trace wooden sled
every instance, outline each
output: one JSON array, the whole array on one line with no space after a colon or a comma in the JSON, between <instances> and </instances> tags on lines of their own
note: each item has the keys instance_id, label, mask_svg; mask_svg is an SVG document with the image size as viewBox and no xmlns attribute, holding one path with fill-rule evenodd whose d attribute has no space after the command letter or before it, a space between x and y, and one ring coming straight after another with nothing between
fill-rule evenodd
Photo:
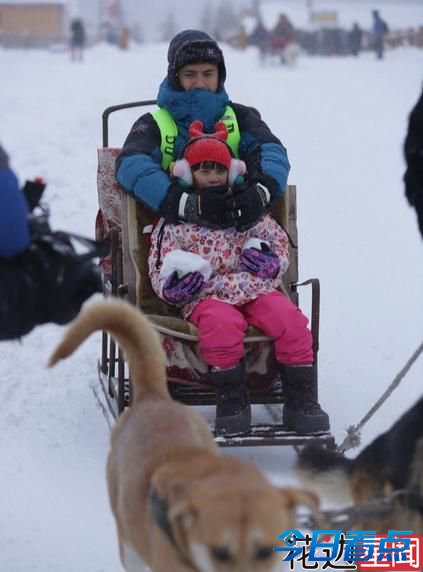
<instances>
[{"instance_id":1,"label":"wooden sled","mask_svg":"<svg viewBox=\"0 0 423 572\"><path fill-rule=\"evenodd\" d=\"M113 112L131 107L153 105L153 100L113 106L103 112L103 147L98 150L98 189L99 209L96 221L96 239L110 241L112 254L100 261L104 279L104 292L106 296L116 296L127 300L143 310L160 334L167 358L167 374L170 392L175 399L189 405L198 406L215 405L215 393L207 378L207 367L201 358L198 346L197 328L181 317L177 308L168 305L159 299L152 290L148 274L149 237L158 215L120 190L115 179L115 161L121 149L108 147L108 117ZM311 435L300 435L284 427L281 422L284 397L271 340L256 328L250 327L245 338L245 356L247 380L252 405L264 405L270 421L254 423L255 407L252 408L253 424L249 433L237 436L217 437L217 441L221 446L300 445L311 439L317 439L331 445L335 442L329 431ZM122 353L110 336L104 332L102 336L102 348L98 368L100 380L111 412L115 418L131 403L131 382ZM313 337L315 360L315 381L317 385L317 356L319 340L319 318L320 288L318 279L314 278L298 284L298 249L290 246L290 266L283 279L283 289L298 306L299 301L298 287L308 285L312 288L311 307L311 329ZM296 190L294 186L288 186L283 197L276 201L272 212L277 221L287 230L294 244L297 244L296 203Z\"/></svg>"}]
</instances>

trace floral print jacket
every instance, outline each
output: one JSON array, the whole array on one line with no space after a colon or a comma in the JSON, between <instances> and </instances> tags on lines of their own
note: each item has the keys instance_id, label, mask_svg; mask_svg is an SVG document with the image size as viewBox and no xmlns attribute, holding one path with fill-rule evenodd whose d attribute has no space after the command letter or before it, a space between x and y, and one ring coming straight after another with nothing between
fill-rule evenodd
<instances>
[{"instance_id":1,"label":"floral print jacket","mask_svg":"<svg viewBox=\"0 0 423 572\"><path fill-rule=\"evenodd\" d=\"M288 238L286 233L268 213L253 228L240 233L234 228L214 229L190 223L174 224L165 224L161 218L152 233L152 244L149 257L149 273L153 289L162 300L162 292L166 277L160 274L162 262L167 253L176 249L195 253L208 261L212 268L212 274L199 293L189 302L181 305L183 317L188 318L198 301L209 298L216 299L234 305L242 305L255 299L259 296L273 291L280 286L282 277L288 267ZM239 258L246 242L249 238L258 238L267 243L271 249L280 258L280 272L274 279L264 279L241 269L239 265ZM159 258L161 263L156 264Z\"/></svg>"}]
</instances>

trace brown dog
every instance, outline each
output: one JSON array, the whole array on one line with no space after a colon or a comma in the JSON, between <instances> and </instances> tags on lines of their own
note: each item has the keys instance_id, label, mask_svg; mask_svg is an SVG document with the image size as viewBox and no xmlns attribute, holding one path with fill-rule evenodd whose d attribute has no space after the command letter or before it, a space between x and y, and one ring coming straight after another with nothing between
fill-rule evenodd
<instances>
[{"instance_id":1,"label":"brown dog","mask_svg":"<svg viewBox=\"0 0 423 572\"><path fill-rule=\"evenodd\" d=\"M379 436L371 443L354 459L347 458L335 450L329 450L317 443L311 443L300 452L296 467L298 475L305 485L322 495L344 503L352 500L354 505L366 505L371 501L381 501L388 498L393 499L391 509L384 515L375 508L359 522L355 523L354 528L364 530L376 530L380 533L386 533L389 529L404 530L412 530L416 534L423 534L423 398L420 398L389 430Z\"/></svg>"},{"instance_id":2,"label":"brown dog","mask_svg":"<svg viewBox=\"0 0 423 572\"><path fill-rule=\"evenodd\" d=\"M143 314L125 302L102 302L85 309L72 324L50 360L50 366L70 355L95 330L106 330L113 335L125 352L131 372L134 389L133 404L119 418L113 430L107 468L107 479L112 510L115 516L122 563L128 572L144 571L144 562L155 572L275 572L281 569L281 558L272 548L278 543L277 536L287 529L296 528L295 509L297 505L306 505L316 512L319 504L313 494L289 488L281 489L273 487L256 467L231 457L221 455L205 421L192 408L173 401L167 391L165 359L158 336Z\"/></svg>"}]
</instances>

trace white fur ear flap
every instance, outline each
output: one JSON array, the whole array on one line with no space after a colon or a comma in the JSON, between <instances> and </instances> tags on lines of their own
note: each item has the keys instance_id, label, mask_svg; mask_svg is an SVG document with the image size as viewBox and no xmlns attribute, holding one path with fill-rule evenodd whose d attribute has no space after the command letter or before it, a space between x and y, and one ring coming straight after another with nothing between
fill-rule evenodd
<instances>
[{"instance_id":1,"label":"white fur ear flap","mask_svg":"<svg viewBox=\"0 0 423 572\"><path fill-rule=\"evenodd\" d=\"M236 159L232 159L231 162L229 169L228 178L229 185L232 185L235 181L238 176L241 176L245 174L247 169L246 170L246 165L244 161Z\"/></svg>"},{"instance_id":2,"label":"white fur ear flap","mask_svg":"<svg viewBox=\"0 0 423 572\"><path fill-rule=\"evenodd\" d=\"M173 176L184 180L187 184L187 185L191 186L193 182L191 169L189 164L186 159L180 159L174 163L173 170Z\"/></svg>"}]
</instances>

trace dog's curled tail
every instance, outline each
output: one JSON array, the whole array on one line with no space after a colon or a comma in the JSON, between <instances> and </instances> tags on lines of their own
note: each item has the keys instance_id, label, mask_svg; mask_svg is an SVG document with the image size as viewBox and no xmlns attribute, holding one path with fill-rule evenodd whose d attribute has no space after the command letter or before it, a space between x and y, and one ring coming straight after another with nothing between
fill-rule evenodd
<instances>
[{"instance_id":1,"label":"dog's curled tail","mask_svg":"<svg viewBox=\"0 0 423 572\"><path fill-rule=\"evenodd\" d=\"M94 331L101 330L109 332L116 340L124 352L128 361L134 391L133 402L137 402L147 395L155 395L166 399L170 399L166 381L165 355L158 336L147 318L136 308L125 302L116 300L114 301L97 303L85 308L70 325L62 341L55 350L49 361L49 367L54 366L59 360L69 357Z\"/></svg>"},{"instance_id":2,"label":"dog's curled tail","mask_svg":"<svg viewBox=\"0 0 423 572\"><path fill-rule=\"evenodd\" d=\"M351 496L350 482L350 478L354 463L354 460L347 458L337 450L328 448L322 444L317 442L312 442L308 444L299 452L295 467L296 473L303 485L320 495L339 501L350 500Z\"/></svg>"}]
</instances>

